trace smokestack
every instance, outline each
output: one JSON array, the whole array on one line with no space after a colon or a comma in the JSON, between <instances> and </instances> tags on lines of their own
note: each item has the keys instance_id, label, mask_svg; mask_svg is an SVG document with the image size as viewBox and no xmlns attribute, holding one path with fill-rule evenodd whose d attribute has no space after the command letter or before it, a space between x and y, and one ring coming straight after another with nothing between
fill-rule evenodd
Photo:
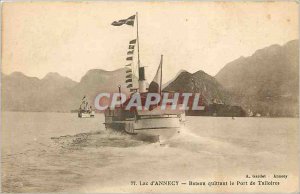
<instances>
[{"instance_id":1,"label":"smokestack","mask_svg":"<svg viewBox=\"0 0 300 194\"><path fill-rule=\"evenodd\" d=\"M139 67L139 82L138 80L139 84L139 92L142 93L147 92L146 87L145 72L145 68L143 67Z\"/></svg>"}]
</instances>

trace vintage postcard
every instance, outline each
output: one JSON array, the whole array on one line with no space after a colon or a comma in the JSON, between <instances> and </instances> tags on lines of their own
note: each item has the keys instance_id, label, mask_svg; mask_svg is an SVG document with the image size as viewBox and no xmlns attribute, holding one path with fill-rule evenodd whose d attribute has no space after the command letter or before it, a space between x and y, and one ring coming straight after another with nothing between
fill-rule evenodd
<instances>
[{"instance_id":1,"label":"vintage postcard","mask_svg":"<svg viewBox=\"0 0 300 194\"><path fill-rule=\"evenodd\" d=\"M299 3L295 1L105 1L18 1L2 2L1 9L1 191L5 193L47 193L51 192L84 193L259 193L299 193Z\"/></svg>"}]
</instances>

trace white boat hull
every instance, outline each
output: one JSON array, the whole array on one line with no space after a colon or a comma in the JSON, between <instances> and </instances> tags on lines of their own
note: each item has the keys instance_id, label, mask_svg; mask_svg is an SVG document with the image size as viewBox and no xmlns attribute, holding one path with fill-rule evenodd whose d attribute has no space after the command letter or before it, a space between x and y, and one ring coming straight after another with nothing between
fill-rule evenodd
<instances>
[{"instance_id":1,"label":"white boat hull","mask_svg":"<svg viewBox=\"0 0 300 194\"><path fill-rule=\"evenodd\" d=\"M94 118L95 114L93 110L91 113L87 113L79 112L78 115L79 118Z\"/></svg>"},{"instance_id":2,"label":"white boat hull","mask_svg":"<svg viewBox=\"0 0 300 194\"><path fill-rule=\"evenodd\" d=\"M154 142L157 139L162 140L171 138L175 134L180 132L180 128L184 125L184 115L147 115L149 116L143 115L138 119L134 119L122 121L113 121L113 117L105 116L105 126L112 129L127 132L125 133L136 135L141 139L145 139L154 138Z\"/></svg>"}]
</instances>

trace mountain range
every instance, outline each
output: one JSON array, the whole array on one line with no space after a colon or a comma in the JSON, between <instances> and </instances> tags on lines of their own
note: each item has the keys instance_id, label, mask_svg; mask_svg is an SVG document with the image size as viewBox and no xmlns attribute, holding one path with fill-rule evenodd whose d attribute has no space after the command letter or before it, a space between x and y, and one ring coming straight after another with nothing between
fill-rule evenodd
<instances>
[{"instance_id":1,"label":"mountain range","mask_svg":"<svg viewBox=\"0 0 300 194\"><path fill-rule=\"evenodd\" d=\"M227 64L213 77L200 70L194 73L192 73L182 70L171 80L164 85L164 91L196 92L200 92L205 96L208 103L211 103L213 99L218 99L227 104L241 105L246 110L251 110L259 113L263 115L278 116L297 116L299 113L298 109L299 99L299 61L299 44L298 40L293 40L282 46L278 45L273 45L256 51L252 56L246 57L242 57ZM122 85L122 92L129 93L128 89L124 87L126 72L127 68L123 68L112 71L108 71L97 69L89 70L78 83L57 73L49 73L43 78L29 77L19 72L15 72L9 75L1 74L2 100L2 110L7 111L46 111L67 112L78 108L84 95L86 95L91 105L96 95L101 92L118 92L118 85Z\"/></svg>"},{"instance_id":2,"label":"mountain range","mask_svg":"<svg viewBox=\"0 0 300 194\"><path fill-rule=\"evenodd\" d=\"M240 105L246 109L250 109L263 115L280 116L294 116L299 114L299 40L292 40L282 46L278 45L273 45L256 51L252 56L246 57L242 57L226 65L219 71L215 77L231 95L234 102Z\"/></svg>"},{"instance_id":3,"label":"mountain range","mask_svg":"<svg viewBox=\"0 0 300 194\"><path fill-rule=\"evenodd\" d=\"M29 77L19 72L15 72L9 75L2 74L2 110L11 111L33 111L42 112L44 111L67 112L78 108L83 97L86 96L90 104L93 105L93 101L98 93L103 92L118 92L118 85L124 85L127 67L113 71L108 71L96 69L89 70L81 79L80 82L76 82L66 77L61 76L57 73L48 73L44 78L40 79L33 77ZM129 91L126 87L122 87L123 93L128 93Z\"/></svg>"}]
</instances>

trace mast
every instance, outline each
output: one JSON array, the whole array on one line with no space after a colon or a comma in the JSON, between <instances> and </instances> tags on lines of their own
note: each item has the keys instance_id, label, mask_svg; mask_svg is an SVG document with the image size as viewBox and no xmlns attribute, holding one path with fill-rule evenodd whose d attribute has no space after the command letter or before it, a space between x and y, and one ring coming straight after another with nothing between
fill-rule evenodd
<instances>
[{"instance_id":1,"label":"mast","mask_svg":"<svg viewBox=\"0 0 300 194\"><path fill-rule=\"evenodd\" d=\"M140 59L139 44L139 33L138 28L139 30L138 25L138 12L136 12L136 16L137 36L137 40L136 38L137 42L138 62L138 76L139 92L142 93L147 92L145 81L145 67L141 67Z\"/></svg>"},{"instance_id":2,"label":"mast","mask_svg":"<svg viewBox=\"0 0 300 194\"><path fill-rule=\"evenodd\" d=\"M119 100L121 100L121 85L118 85L119 94L120 96L119 95ZM120 107L123 108L123 104L121 104Z\"/></svg>"},{"instance_id":3,"label":"mast","mask_svg":"<svg viewBox=\"0 0 300 194\"><path fill-rule=\"evenodd\" d=\"M136 27L137 25L136 31L137 29L137 42L138 56L138 72L140 68L140 61L139 46L139 38L138 23L138 12L136 12L136 25L137 23ZM140 80L140 75L139 78Z\"/></svg>"},{"instance_id":4,"label":"mast","mask_svg":"<svg viewBox=\"0 0 300 194\"><path fill-rule=\"evenodd\" d=\"M160 96L162 93L162 71L163 59L163 55L161 55L161 68L160 66L161 70L160 81Z\"/></svg>"}]
</instances>

